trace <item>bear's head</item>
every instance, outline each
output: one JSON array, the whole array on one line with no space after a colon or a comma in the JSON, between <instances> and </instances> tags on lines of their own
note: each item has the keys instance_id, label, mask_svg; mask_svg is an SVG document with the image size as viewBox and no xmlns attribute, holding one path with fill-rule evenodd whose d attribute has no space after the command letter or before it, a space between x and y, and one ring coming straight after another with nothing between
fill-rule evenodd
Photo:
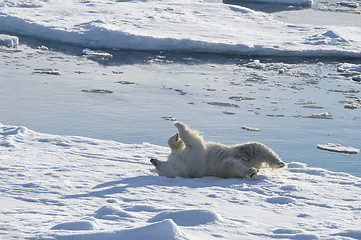
<instances>
[{"instance_id":1,"label":"bear's head","mask_svg":"<svg viewBox=\"0 0 361 240\"><path fill-rule=\"evenodd\" d=\"M186 146L185 145L181 138L180 138L178 133L176 133L176 134L169 138L168 140L168 144L172 151L174 151L182 149Z\"/></svg>"}]
</instances>

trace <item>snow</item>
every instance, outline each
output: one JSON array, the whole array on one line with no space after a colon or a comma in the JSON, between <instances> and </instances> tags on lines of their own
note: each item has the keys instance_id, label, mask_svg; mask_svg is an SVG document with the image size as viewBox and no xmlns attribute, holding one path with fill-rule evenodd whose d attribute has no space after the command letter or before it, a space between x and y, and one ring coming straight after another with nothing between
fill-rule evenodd
<instances>
[{"instance_id":1,"label":"snow","mask_svg":"<svg viewBox=\"0 0 361 240\"><path fill-rule=\"evenodd\" d=\"M258 181L250 181L242 179L225 179L209 177L191 179L159 177L148 160L152 158L165 159L169 153L169 149L148 143L138 144L124 144L113 141L98 140L84 137L52 135L35 132L24 127L4 125L0 124L0 157L2 161L0 171L1 186L0 209L1 221L0 236L5 239L109 239L238 239L359 239L361 235L359 228L359 194L361 186L361 179L345 173L330 172L324 169L308 167L305 163L294 162L290 159L284 159L288 164L288 168L278 171L272 171L267 168L261 170Z\"/></svg>"},{"instance_id":2,"label":"snow","mask_svg":"<svg viewBox=\"0 0 361 240\"><path fill-rule=\"evenodd\" d=\"M93 49L103 49L162 50L198 52L250 54L264 56L305 56L318 57L322 56L333 57L361 57L361 27L328 26L324 27L312 25L289 24L275 20L268 14L254 11L248 8L220 3L208 3L188 0L184 1L177 0L111 1L106 0L80 1L67 0L63 1L25 1L7 0L0 10L0 31L10 32L15 34L57 41Z\"/></svg>"},{"instance_id":3,"label":"snow","mask_svg":"<svg viewBox=\"0 0 361 240\"><path fill-rule=\"evenodd\" d=\"M259 132L260 130L261 129L248 127L246 126L242 126L241 129L249 131Z\"/></svg>"},{"instance_id":4,"label":"snow","mask_svg":"<svg viewBox=\"0 0 361 240\"><path fill-rule=\"evenodd\" d=\"M348 63L342 63L337 66L337 71L340 72L361 72L361 65L354 64Z\"/></svg>"},{"instance_id":5,"label":"snow","mask_svg":"<svg viewBox=\"0 0 361 240\"><path fill-rule=\"evenodd\" d=\"M111 54L103 51L97 50L92 50L87 48L82 50L82 55L87 57L96 59L101 60L106 60L111 58L114 56Z\"/></svg>"},{"instance_id":6,"label":"snow","mask_svg":"<svg viewBox=\"0 0 361 240\"><path fill-rule=\"evenodd\" d=\"M3 46L11 48L16 48L18 46L19 42L19 38L15 36L6 35L4 34L0 34L0 46Z\"/></svg>"},{"instance_id":7,"label":"snow","mask_svg":"<svg viewBox=\"0 0 361 240\"><path fill-rule=\"evenodd\" d=\"M49 0L4 0L0 2L0 7L4 7L8 6L9 7L15 7L32 8L37 8L43 6L44 2L46 2Z\"/></svg>"},{"instance_id":8,"label":"snow","mask_svg":"<svg viewBox=\"0 0 361 240\"><path fill-rule=\"evenodd\" d=\"M243 65L246 66L244 67L257 69L264 70L276 70L280 73L283 73L289 70L290 69L297 67L297 65L295 64L286 64L281 62L279 63L261 63L260 60L257 59Z\"/></svg>"},{"instance_id":9,"label":"snow","mask_svg":"<svg viewBox=\"0 0 361 240\"><path fill-rule=\"evenodd\" d=\"M340 145L342 144L337 144L330 143L326 144L318 144L317 147L323 150L331 151L336 152L352 154L358 154L360 151L360 149L357 149L353 147L348 147Z\"/></svg>"},{"instance_id":10,"label":"snow","mask_svg":"<svg viewBox=\"0 0 361 240\"><path fill-rule=\"evenodd\" d=\"M211 223L220 220L220 219L216 212L204 210L186 210L184 211L179 211L163 212L150 219L149 222L158 222L167 219L172 219L177 225L182 226L196 226L198 225Z\"/></svg>"}]
</instances>

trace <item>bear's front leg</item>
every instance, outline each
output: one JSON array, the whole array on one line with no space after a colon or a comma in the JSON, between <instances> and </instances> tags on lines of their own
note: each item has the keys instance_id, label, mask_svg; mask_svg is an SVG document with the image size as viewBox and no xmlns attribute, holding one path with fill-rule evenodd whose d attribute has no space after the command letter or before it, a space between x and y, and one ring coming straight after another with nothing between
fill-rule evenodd
<instances>
[{"instance_id":1,"label":"bear's front leg","mask_svg":"<svg viewBox=\"0 0 361 240\"><path fill-rule=\"evenodd\" d=\"M204 146L203 142L203 138L199 135L199 132L191 129L185 124L177 121L177 122L174 123L174 126L177 127L179 134L180 139L184 142L184 144L188 147L198 148L198 152L199 151L203 150Z\"/></svg>"},{"instance_id":2,"label":"bear's front leg","mask_svg":"<svg viewBox=\"0 0 361 240\"><path fill-rule=\"evenodd\" d=\"M179 131L185 131L186 127L187 128L189 127L185 124L181 122L177 121L175 123L174 121L174 125L178 130Z\"/></svg>"}]
</instances>

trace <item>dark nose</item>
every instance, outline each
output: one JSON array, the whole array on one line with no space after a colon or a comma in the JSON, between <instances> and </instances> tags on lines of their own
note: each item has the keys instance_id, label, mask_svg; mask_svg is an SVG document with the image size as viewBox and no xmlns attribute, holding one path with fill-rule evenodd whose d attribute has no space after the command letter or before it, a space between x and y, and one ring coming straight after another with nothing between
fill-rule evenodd
<instances>
[{"instance_id":1,"label":"dark nose","mask_svg":"<svg viewBox=\"0 0 361 240\"><path fill-rule=\"evenodd\" d=\"M150 162L156 167L158 163L157 164L157 159L151 159Z\"/></svg>"}]
</instances>

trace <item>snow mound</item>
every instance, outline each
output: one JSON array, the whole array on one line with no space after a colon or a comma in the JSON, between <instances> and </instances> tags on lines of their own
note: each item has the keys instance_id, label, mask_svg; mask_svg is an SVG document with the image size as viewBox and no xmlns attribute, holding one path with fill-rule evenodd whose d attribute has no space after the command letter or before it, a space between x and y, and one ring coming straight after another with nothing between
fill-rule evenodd
<instances>
[{"instance_id":1,"label":"snow mound","mask_svg":"<svg viewBox=\"0 0 361 240\"><path fill-rule=\"evenodd\" d=\"M182 226L196 226L198 225L212 223L220 220L220 218L217 213L213 212L214 211L202 210L187 210L183 211L178 211L164 212L157 215L148 221L151 222L157 222L166 219L172 219L177 225Z\"/></svg>"},{"instance_id":2,"label":"snow mound","mask_svg":"<svg viewBox=\"0 0 361 240\"><path fill-rule=\"evenodd\" d=\"M96 211L94 217L99 219L108 220L114 220L114 221L118 220L122 218L132 218L133 216L125 211L109 206L104 206L102 207Z\"/></svg>"},{"instance_id":3,"label":"snow mound","mask_svg":"<svg viewBox=\"0 0 361 240\"><path fill-rule=\"evenodd\" d=\"M297 67L297 65L295 64L286 64L281 62L279 63L261 63L260 60L257 59L243 65L246 66L244 67L257 69L264 70L276 70L282 73L289 70L289 69Z\"/></svg>"},{"instance_id":4,"label":"snow mound","mask_svg":"<svg viewBox=\"0 0 361 240\"><path fill-rule=\"evenodd\" d=\"M18 46L19 42L19 38L15 36L6 35L4 34L0 34L0 46L5 46L11 48L16 48Z\"/></svg>"},{"instance_id":5,"label":"snow mound","mask_svg":"<svg viewBox=\"0 0 361 240\"><path fill-rule=\"evenodd\" d=\"M51 228L51 230L71 230L75 231L82 230L96 230L98 229L96 225L92 222L88 221L76 221L74 222L69 222L58 224Z\"/></svg>"},{"instance_id":6,"label":"snow mound","mask_svg":"<svg viewBox=\"0 0 361 240\"><path fill-rule=\"evenodd\" d=\"M93 240L100 240L98 239L107 240L129 239L136 240L152 239L163 240L172 240L189 239L179 228L172 220L167 219L163 221L156 223L143 227L124 230L120 230L111 232L105 232L89 234L66 235L62 236L58 235L59 236L55 236L54 235L55 239L70 240L82 239Z\"/></svg>"}]
</instances>

